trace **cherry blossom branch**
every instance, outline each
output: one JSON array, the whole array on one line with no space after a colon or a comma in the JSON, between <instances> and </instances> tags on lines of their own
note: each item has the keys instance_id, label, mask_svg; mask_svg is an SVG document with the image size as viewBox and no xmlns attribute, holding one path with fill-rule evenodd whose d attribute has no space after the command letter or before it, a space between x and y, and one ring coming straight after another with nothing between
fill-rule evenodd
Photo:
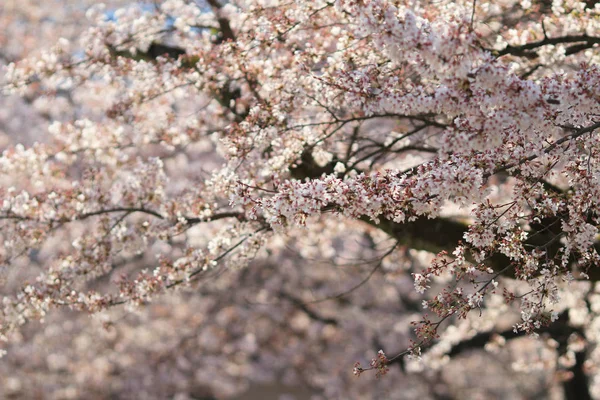
<instances>
[{"instance_id":1,"label":"cherry blossom branch","mask_svg":"<svg viewBox=\"0 0 600 400\"><path fill-rule=\"evenodd\" d=\"M560 145L564 143L582 136L588 133L592 133L596 129L600 128L600 122L599 122L592 125L578 130L557 140L542 150L542 153L547 154L549 153ZM521 165L527 162L532 161L538 158L540 154L534 154L530 156L525 157L514 163L508 164L497 168L492 172L483 176L487 177L496 174Z\"/></svg>"}]
</instances>

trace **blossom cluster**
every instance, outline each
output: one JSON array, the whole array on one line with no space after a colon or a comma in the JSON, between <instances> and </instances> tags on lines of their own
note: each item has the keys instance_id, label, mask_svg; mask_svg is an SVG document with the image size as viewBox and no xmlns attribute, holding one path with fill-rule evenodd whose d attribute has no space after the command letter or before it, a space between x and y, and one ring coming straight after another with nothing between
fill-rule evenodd
<instances>
[{"instance_id":1,"label":"blossom cluster","mask_svg":"<svg viewBox=\"0 0 600 400\"><path fill-rule=\"evenodd\" d=\"M573 0L546 3L506 0L500 2L371 0L303 1L294 2L253 0L195 2L168 0L153 5L91 6L79 38L57 38L38 52L3 57L2 101L19 98L23 122L30 133L14 133L0 123L0 271L3 283L0 328L1 339L14 340L31 320L45 320L65 308L99 315L126 305L127 310L141 309L179 289L186 294L203 287L209 299L241 298L222 276L250 276L265 284L252 294L259 303L280 295L296 309L269 320L311 337L318 331L305 318L330 327L328 344L341 335L335 310L320 316L298 293L282 294L290 283L313 290L337 280L316 267L300 274L318 256L337 266L348 262L350 253L375 268L346 293L323 296L325 301L341 300L381 272L390 288L361 303L361 319L371 306L381 313L410 286L424 315L404 327L413 341L410 350L389 358L381 350L367 369L355 364L354 375L374 368L377 377L387 374L392 362L404 356L431 365L440 364L456 345L499 326L494 324L501 314L513 334L533 334L561 323L571 327L597 324L597 310L586 310L596 293L587 286L568 292L582 280L598 281L600 206L600 72L598 7ZM253 339L245 336L238 344L254 356ZM367 344L377 334L351 330ZM210 300L203 310L223 309L219 300ZM588 331L586 339L595 347L599 339Z\"/></svg>"}]
</instances>

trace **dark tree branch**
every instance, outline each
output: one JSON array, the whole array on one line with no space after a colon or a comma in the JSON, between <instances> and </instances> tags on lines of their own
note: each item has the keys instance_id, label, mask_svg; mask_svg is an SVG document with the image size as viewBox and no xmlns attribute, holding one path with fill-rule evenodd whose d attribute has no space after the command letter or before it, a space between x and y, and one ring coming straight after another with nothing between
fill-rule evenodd
<instances>
[{"instance_id":1,"label":"dark tree branch","mask_svg":"<svg viewBox=\"0 0 600 400\"><path fill-rule=\"evenodd\" d=\"M326 324L338 325L338 321L334 318L324 317L318 314L309 308L306 303L286 292L280 290L279 294L281 297L289 301L296 307L302 311L308 316L312 319L319 321Z\"/></svg>"},{"instance_id":2,"label":"dark tree branch","mask_svg":"<svg viewBox=\"0 0 600 400\"><path fill-rule=\"evenodd\" d=\"M231 27L228 19L220 17L217 17L217 21L220 27L221 37L218 43L226 41L235 41L235 35ZM215 15L218 15L219 10L223 6L216 0L207 0L207 2L213 9Z\"/></svg>"},{"instance_id":3,"label":"dark tree branch","mask_svg":"<svg viewBox=\"0 0 600 400\"><path fill-rule=\"evenodd\" d=\"M600 44L600 37L596 37L585 35L568 35L566 36L551 38L546 37L539 41L529 43L519 46L515 46L507 45L503 50L497 51L490 50L491 52L499 57L506 55L510 55L534 59L540 57L534 50L547 45L552 45L572 43L579 43L578 45L569 47L567 50L569 55L593 47L594 44Z\"/></svg>"},{"instance_id":4,"label":"dark tree branch","mask_svg":"<svg viewBox=\"0 0 600 400\"><path fill-rule=\"evenodd\" d=\"M575 353L576 362L573 367L569 368L569 372L573 374L572 378L563 383L563 388L566 400L593 400L589 391L589 380L584 371L584 363L586 359L586 351Z\"/></svg>"}]
</instances>

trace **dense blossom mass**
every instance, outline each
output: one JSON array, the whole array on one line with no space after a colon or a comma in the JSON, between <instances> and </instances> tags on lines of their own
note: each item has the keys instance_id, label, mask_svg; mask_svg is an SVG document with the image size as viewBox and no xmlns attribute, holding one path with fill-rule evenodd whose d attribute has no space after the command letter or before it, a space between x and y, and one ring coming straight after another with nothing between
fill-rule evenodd
<instances>
[{"instance_id":1,"label":"dense blossom mass","mask_svg":"<svg viewBox=\"0 0 600 400\"><path fill-rule=\"evenodd\" d=\"M460 398L498 398L494 384L484 380L476 357L452 371L444 367L467 350L486 350L526 381L503 382L502 395L529 393L530 399L560 394L570 399L600 398L600 234L600 2L566 0L434 1L402 0L205 0L40 2L4 0L0 8L0 61L3 72L0 118L0 333L2 348L0 397L96 398L191 398L239 395L251 384L278 381L324 398L425 398L453 394ZM401 391L391 374L416 374ZM479 383L481 393L459 391ZM41 393L27 383L38 381Z\"/></svg>"}]
</instances>

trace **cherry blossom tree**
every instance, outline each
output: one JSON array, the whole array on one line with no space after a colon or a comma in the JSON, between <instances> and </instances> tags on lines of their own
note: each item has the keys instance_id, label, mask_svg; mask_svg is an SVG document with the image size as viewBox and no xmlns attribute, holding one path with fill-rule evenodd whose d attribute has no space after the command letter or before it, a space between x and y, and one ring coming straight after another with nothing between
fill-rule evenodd
<instances>
[{"instance_id":1,"label":"cherry blossom tree","mask_svg":"<svg viewBox=\"0 0 600 400\"><path fill-rule=\"evenodd\" d=\"M567 0L434 1L402 0L170 0L151 2L65 2L61 5L11 0L0 5L3 80L0 119L0 233L2 374L4 396L63 398L198 398L235 396L252 384L277 381L325 398L478 398L600 398L600 270L600 138L600 4ZM390 375L414 376L402 383Z\"/></svg>"}]
</instances>

